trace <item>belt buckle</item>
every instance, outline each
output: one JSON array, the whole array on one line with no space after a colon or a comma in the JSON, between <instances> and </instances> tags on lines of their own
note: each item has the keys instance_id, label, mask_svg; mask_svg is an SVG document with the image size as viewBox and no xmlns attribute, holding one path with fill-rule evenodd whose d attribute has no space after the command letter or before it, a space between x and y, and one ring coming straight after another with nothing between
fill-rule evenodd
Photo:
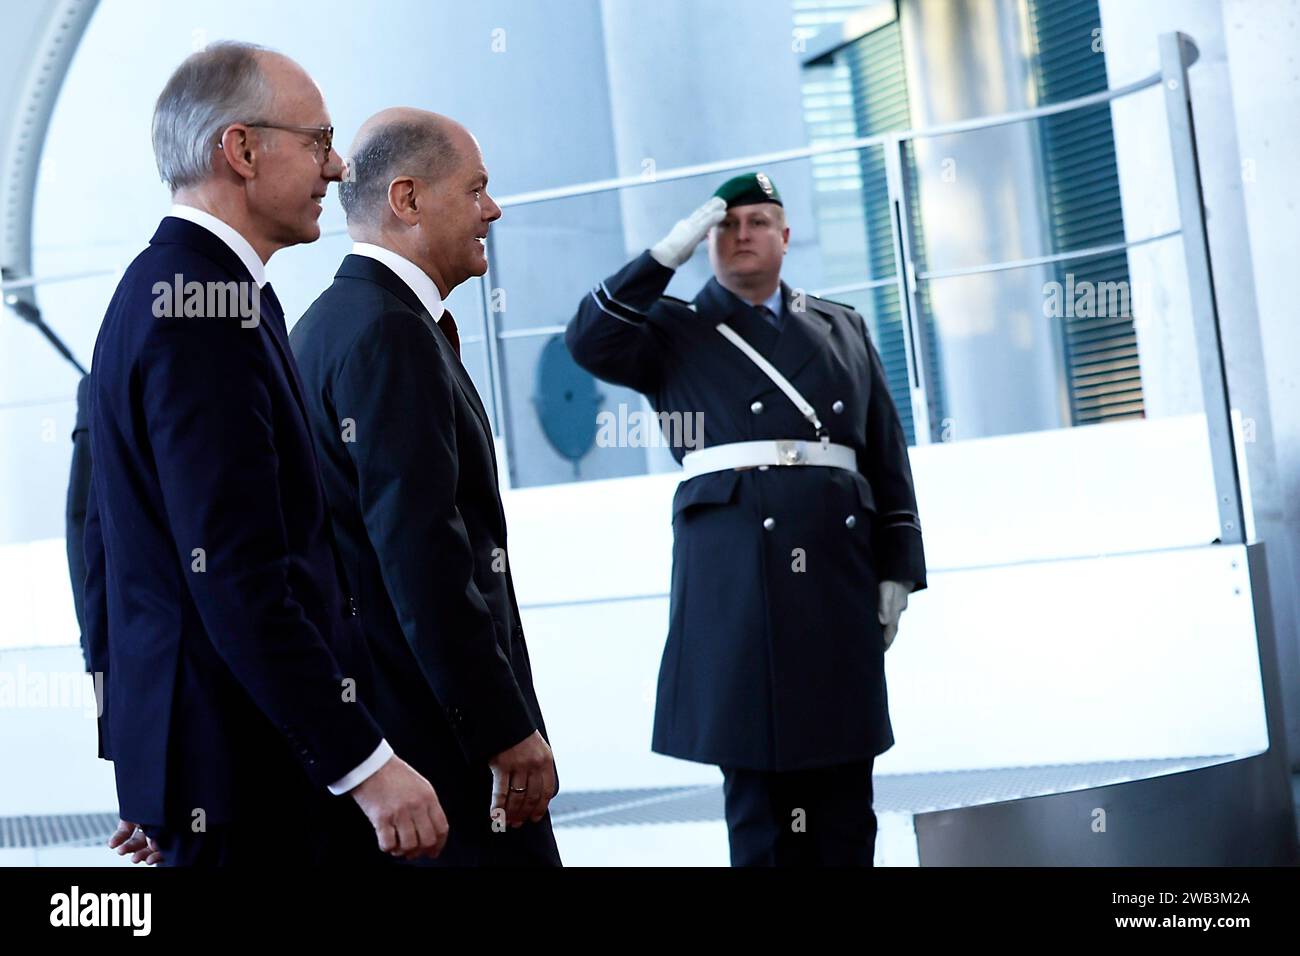
<instances>
[{"instance_id":1,"label":"belt buckle","mask_svg":"<svg viewBox=\"0 0 1300 956\"><path fill-rule=\"evenodd\" d=\"M777 440L778 464L783 466L804 464L805 459L804 442L795 440Z\"/></svg>"}]
</instances>

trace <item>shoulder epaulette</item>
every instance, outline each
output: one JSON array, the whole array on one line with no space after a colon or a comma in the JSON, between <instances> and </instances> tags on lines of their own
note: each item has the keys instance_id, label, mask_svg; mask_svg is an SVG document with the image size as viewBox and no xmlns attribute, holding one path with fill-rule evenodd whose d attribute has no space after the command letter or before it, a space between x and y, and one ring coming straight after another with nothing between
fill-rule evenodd
<instances>
[{"instance_id":1,"label":"shoulder epaulette","mask_svg":"<svg viewBox=\"0 0 1300 956\"><path fill-rule=\"evenodd\" d=\"M852 312L857 312L857 308L849 304L840 302L811 294L807 294L807 298L818 302L838 306Z\"/></svg>"}]
</instances>

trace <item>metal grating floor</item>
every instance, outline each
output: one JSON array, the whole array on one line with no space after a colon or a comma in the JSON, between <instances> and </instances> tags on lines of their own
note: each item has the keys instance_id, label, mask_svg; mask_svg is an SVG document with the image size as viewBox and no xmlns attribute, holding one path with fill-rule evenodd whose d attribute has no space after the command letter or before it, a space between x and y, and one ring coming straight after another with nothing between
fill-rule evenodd
<instances>
[{"instance_id":1,"label":"metal grating floor","mask_svg":"<svg viewBox=\"0 0 1300 956\"><path fill-rule=\"evenodd\" d=\"M1091 788L1212 765L1235 757L1215 756L907 774L882 774L876 775L874 808L877 813L912 814ZM559 794L551 805L553 824L558 827L582 827L667 824L724 820L721 784L699 786L576 791ZM89 846L104 842L117 825L117 816L109 812L40 816L0 817L0 849L22 847Z\"/></svg>"},{"instance_id":2,"label":"metal grating floor","mask_svg":"<svg viewBox=\"0 0 1300 956\"><path fill-rule=\"evenodd\" d=\"M1235 758L1227 755L1210 756L905 774L877 774L874 779L876 812L914 814L1098 787L1208 766ZM589 826L693 822L725 819L721 785L632 790L584 791L559 795L551 806L555 826Z\"/></svg>"},{"instance_id":3,"label":"metal grating floor","mask_svg":"<svg viewBox=\"0 0 1300 956\"><path fill-rule=\"evenodd\" d=\"M0 849L64 846L71 847L98 845L105 842L118 825L117 814L106 812L56 815L0 817Z\"/></svg>"},{"instance_id":4,"label":"metal grating floor","mask_svg":"<svg viewBox=\"0 0 1300 956\"><path fill-rule=\"evenodd\" d=\"M724 819L723 791L720 785L712 784L703 786L586 791L558 795L551 805L552 822L555 827L685 823Z\"/></svg>"}]
</instances>

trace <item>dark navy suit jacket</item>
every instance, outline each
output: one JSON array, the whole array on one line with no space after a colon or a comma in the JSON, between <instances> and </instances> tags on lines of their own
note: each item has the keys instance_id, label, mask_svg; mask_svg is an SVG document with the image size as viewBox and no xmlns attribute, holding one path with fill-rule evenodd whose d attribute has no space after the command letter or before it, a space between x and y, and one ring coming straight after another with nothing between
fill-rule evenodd
<instances>
[{"instance_id":1,"label":"dark navy suit jacket","mask_svg":"<svg viewBox=\"0 0 1300 956\"><path fill-rule=\"evenodd\" d=\"M327 498L376 668L379 695L374 712L393 747L435 785L452 830L440 864L556 865L560 861L549 819L497 834L490 826L491 758L537 731L546 736L507 555L506 523L499 490L491 428L476 389L443 332L406 283L381 263L361 255L346 256L333 282L294 327L291 341L303 380Z\"/></svg>"},{"instance_id":2,"label":"dark navy suit jacket","mask_svg":"<svg viewBox=\"0 0 1300 956\"><path fill-rule=\"evenodd\" d=\"M371 668L352 603L340 584L339 567L282 313L268 285L256 327L245 327L240 318L155 317L155 283L254 281L237 255L214 234L190 222L168 216L122 278L106 313L94 350L89 419L94 469L85 531L87 639L92 669L106 674L100 730L101 756L114 761L121 816L134 822L188 826L201 815L206 823L255 822L272 837L276 828L305 825L310 801L335 800L325 788L361 764L381 743L381 731L364 706Z\"/></svg>"}]
</instances>

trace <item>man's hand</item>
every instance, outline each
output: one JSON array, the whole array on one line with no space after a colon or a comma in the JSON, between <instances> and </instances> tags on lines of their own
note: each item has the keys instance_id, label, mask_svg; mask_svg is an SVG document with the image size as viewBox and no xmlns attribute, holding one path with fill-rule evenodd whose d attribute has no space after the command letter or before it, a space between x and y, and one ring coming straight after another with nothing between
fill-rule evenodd
<instances>
[{"instance_id":1,"label":"man's hand","mask_svg":"<svg viewBox=\"0 0 1300 956\"><path fill-rule=\"evenodd\" d=\"M132 853L132 863L144 862L148 865L155 865L162 862L163 858L154 840L148 837L136 823L120 820L116 830L110 837L107 845L111 849L115 849L120 857Z\"/></svg>"},{"instance_id":2,"label":"man's hand","mask_svg":"<svg viewBox=\"0 0 1300 956\"><path fill-rule=\"evenodd\" d=\"M908 596L914 587L913 582L881 581L879 587L878 619L884 628L884 647L886 652L893 642L898 630L900 617L908 602Z\"/></svg>"},{"instance_id":3,"label":"man's hand","mask_svg":"<svg viewBox=\"0 0 1300 956\"><path fill-rule=\"evenodd\" d=\"M505 808L507 822L513 827L520 827L527 818L536 823L542 819L551 800L557 793L556 776L552 751L540 732L534 731L532 735L510 748L498 754L489 763L494 777L491 812L494 819L499 809Z\"/></svg>"},{"instance_id":4,"label":"man's hand","mask_svg":"<svg viewBox=\"0 0 1300 956\"><path fill-rule=\"evenodd\" d=\"M426 779L398 757L394 755L375 773L349 792L374 827L380 849L391 855L411 859L421 856L437 858L447 841L449 825L434 789Z\"/></svg>"},{"instance_id":5,"label":"man's hand","mask_svg":"<svg viewBox=\"0 0 1300 956\"><path fill-rule=\"evenodd\" d=\"M697 246L704 238L712 227L722 221L726 214L726 203L721 197L712 197L687 217L677 222L667 236L650 248L650 255L664 267L675 270L689 259Z\"/></svg>"}]
</instances>

